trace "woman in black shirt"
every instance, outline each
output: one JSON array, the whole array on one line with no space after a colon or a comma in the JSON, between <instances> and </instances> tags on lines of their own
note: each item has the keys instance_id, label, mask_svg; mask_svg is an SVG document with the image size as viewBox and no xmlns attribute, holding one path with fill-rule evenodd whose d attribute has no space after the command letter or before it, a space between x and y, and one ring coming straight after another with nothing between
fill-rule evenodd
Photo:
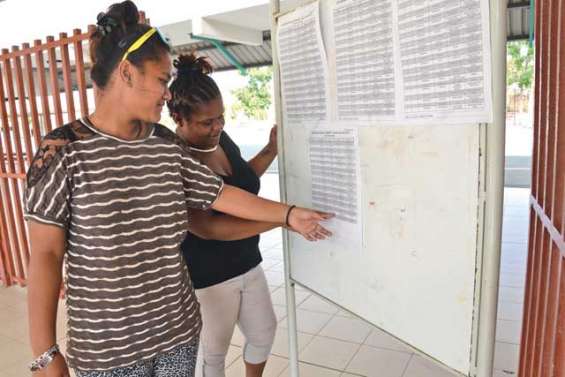
<instances>
[{"instance_id":1,"label":"woman in black shirt","mask_svg":"<svg viewBox=\"0 0 565 377\"><path fill-rule=\"evenodd\" d=\"M231 217L214 211L191 211L190 215L193 219L189 234L181 246L192 278L201 307L203 326L201 337L203 356L203 372L206 377L225 377L225 359L236 323L246 338L243 352L247 377L261 376L275 336L276 320L265 275L260 265L262 260L259 248L259 233L272 229L282 224L249 221ZM188 143L195 156L222 178L225 182L254 194L259 192L261 177L276 156L276 127L272 129L269 143L257 156L248 162L243 160L238 147L223 130L224 122L224 109L221 94L215 82L209 75L212 67L202 58L198 58L193 55L182 55L173 63L177 69L177 76L170 88L172 97L168 104L169 110L177 125L177 134ZM201 227L197 224L210 224L214 226Z\"/></svg>"}]
</instances>

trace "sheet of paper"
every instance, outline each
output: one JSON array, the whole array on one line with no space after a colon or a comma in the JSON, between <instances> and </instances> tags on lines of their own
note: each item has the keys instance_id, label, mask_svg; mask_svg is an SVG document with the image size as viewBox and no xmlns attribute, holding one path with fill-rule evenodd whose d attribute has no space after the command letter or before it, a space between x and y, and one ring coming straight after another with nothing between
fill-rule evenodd
<instances>
[{"instance_id":1,"label":"sheet of paper","mask_svg":"<svg viewBox=\"0 0 565 377\"><path fill-rule=\"evenodd\" d=\"M319 3L314 2L280 18L277 38L280 64L283 107L283 115L289 125L296 125L304 121L321 120L327 119L329 114L328 97L328 74L327 61L322 38L320 26Z\"/></svg>"},{"instance_id":2,"label":"sheet of paper","mask_svg":"<svg viewBox=\"0 0 565 377\"><path fill-rule=\"evenodd\" d=\"M359 246L359 250L362 243L362 223L360 205L360 172L358 134L357 129L334 129L330 130L312 130L309 137L309 151L312 185L312 206L317 209L334 213L335 218L325 224L334 234L332 241L342 242Z\"/></svg>"},{"instance_id":3,"label":"sheet of paper","mask_svg":"<svg viewBox=\"0 0 565 377\"><path fill-rule=\"evenodd\" d=\"M403 105L406 118L428 118L437 119L461 116L480 122L490 121L489 90L490 82L486 82L489 76L484 70L489 68L490 55L483 36L488 35L488 19L484 20L483 0L428 0L424 1L398 0L398 27L403 87Z\"/></svg>"},{"instance_id":4,"label":"sheet of paper","mask_svg":"<svg viewBox=\"0 0 565 377\"><path fill-rule=\"evenodd\" d=\"M338 0L333 12L336 64L337 108L338 118L342 120L351 119L392 119L396 116L395 97L395 73L393 57L393 25L392 0L375 1L371 0Z\"/></svg>"},{"instance_id":5,"label":"sheet of paper","mask_svg":"<svg viewBox=\"0 0 565 377\"><path fill-rule=\"evenodd\" d=\"M328 55L335 59L335 80L336 96L330 102L339 120L380 121L372 124L400 124L428 123L432 120L447 123L491 122L490 56L488 0L428 0L424 1L404 0L337 0L332 10L333 38L328 38Z\"/></svg>"}]
</instances>

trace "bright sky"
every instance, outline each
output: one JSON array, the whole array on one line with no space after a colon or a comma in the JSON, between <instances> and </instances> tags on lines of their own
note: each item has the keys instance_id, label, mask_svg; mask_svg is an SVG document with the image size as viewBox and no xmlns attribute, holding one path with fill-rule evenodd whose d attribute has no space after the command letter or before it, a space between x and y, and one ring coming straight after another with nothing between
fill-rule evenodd
<instances>
[{"instance_id":1,"label":"bright sky","mask_svg":"<svg viewBox=\"0 0 565 377\"><path fill-rule=\"evenodd\" d=\"M86 29L87 24L94 24L98 13L107 9L109 5L119 0L5 0L0 2L0 48L11 48L13 44L20 45L24 42L28 42L32 44L35 39L44 39L48 34L57 37L60 32L66 32L70 34L74 28ZM134 0L139 9L145 11L150 20L152 25L159 26L194 18L195 16L219 13L265 3L269 0Z\"/></svg>"},{"instance_id":2,"label":"bright sky","mask_svg":"<svg viewBox=\"0 0 565 377\"><path fill-rule=\"evenodd\" d=\"M24 41L32 44L35 39L45 40L46 35L53 35L57 38L60 32L71 34L74 28L81 28L84 32L88 24L94 24L98 13L106 10L108 6L121 0L5 0L0 2L0 48L11 48L13 44L21 45ZM269 0L134 0L139 10L143 10L151 20L152 25L159 26L194 18L199 15L205 15L225 12L236 9L265 3ZM215 74L216 79L220 85L227 100L231 90L245 84L245 80L234 71Z\"/></svg>"},{"instance_id":3,"label":"bright sky","mask_svg":"<svg viewBox=\"0 0 565 377\"><path fill-rule=\"evenodd\" d=\"M106 10L108 6L122 0L5 0L0 2L0 48L10 48L15 44L20 46L24 41L33 44L34 39L40 39L44 41L46 36L53 35L56 39L61 31L72 35L73 28L81 28L84 32L89 24L94 24L98 13ZM150 19L152 25L159 26L194 18L201 15L216 14L267 3L268 0L134 0L139 10L143 10ZM230 91L245 85L246 79L239 75L238 71L233 71L214 73L214 77L221 89L226 105L230 106L233 101Z\"/></svg>"}]
</instances>

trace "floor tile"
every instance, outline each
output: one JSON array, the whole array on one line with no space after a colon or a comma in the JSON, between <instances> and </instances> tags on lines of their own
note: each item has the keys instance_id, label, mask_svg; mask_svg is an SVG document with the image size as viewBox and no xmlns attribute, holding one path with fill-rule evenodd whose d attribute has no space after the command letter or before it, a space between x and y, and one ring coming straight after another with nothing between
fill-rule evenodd
<instances>
[{"instance_id":1,"label":"floor tile","mask_svg":"<svg viewBox=\"0 0 565 377\"><path fill-rule=\"evenodd\" d=\"M226 356L225 364L227 369L231 364L233 364L238 358L242 357L242 348L236 346L230 345L228 352Z\"/></svg>"},{"instance_id":2,"label":"floor tile","mask_svg":"<svg viewBox=\"0 0 565 377\"><path fill-rule=\"evenodd\" d=\"M268 285L270 293L272 294L273 292L282 287L284 287L284 284L279 284L281 285Z\"/></svg>"},{"instance_id":3,"label":"floor tile","mask_svg":"<svg viewBox=\"0 0 565 377\"><path fill-rule=\"evenodd\" d=\"M529 188L504 187L504 201L506 205L515 204L527 206L529 202L530 194L531 192Z\"/></svg>"},{"instance_id":4,"label":"floor tile","mask_svg":"<svg viewBox=\"0 0 565 377\"><path fill-rule=\"evenodd\" d=\"M516 373L518 368L519 356L519 346L514 344L500 342L496 342L495 349L494 368L500 370L508 372L512 372Z\"/></svg>"},{"instance_id":5,"label":"floor tile","mask_svg":"<svg viewBox=\"0 0 565 377\"><path fill-rule=\"evenodd\" d=\"M504 219L503 224L502 236L505 242L526 243L528 242L529 225L527 221L523 220L520 218L510 218L512 217Z\"/></svg>"},{"instance_id":6,"label":"floor tile","mask_svg":"<svg viewBox=\"0 0 565 377\"><path fill-rule=\"evenodd\" d=\"M336 315L339 316L349 318L359 318L348 311L346 310L340 309Z\"/></svg>"},{"instance_id":7,"label":"floor tile","mask_svg":"<svg viewBox=\"0 0 565 377\"><path fill-rule=\"evenodd\" d=\"M321 367L301 362L299 365L299 373L301 377L341 377L341 372L334 370ZM290 377L290 372L288 367L279 377Z\"/></svg>"},{"instance_id":8,"label":"floor tile","mask_svg":"<svg viewBox=\"0 0 565 377\"><path fill-rule=\"evenodd\" d=\"M300 354L300 359L308 363L335 369L343 370L354 356L359 348L359 345L334 339L317 336L312 340Z\"/></svg>"},{"instance_id":9,"label":"floor tile","mask_svg":"<svg viewBox=\"0 0 565 377\"><path fill-rule=\"evenodd\" d=\"M245 339L239 328L236 326L230 343L231 343L232 346L243 347L244 345Z\"/></svg>"},{"instance_id":10,"label":"floor tile","mask_svg":"<svg viewBox=\"0 0 565 377\"><path fill-rule=\"evenodd\" d=\"M302 286L298 284L295 284L294 286L296 291L299 291L311 293L313 292L309 289Z\"/></svg>"},{"instance_id":11,"label":"floor tile","mask_svg":"<svg viewBox=\"0 0 565 377\"><path fill-rule=\"evenodd\" d=\"M523 305L524 301L525 288L505 287L499 287L498 291L498 295L499 303L506 302L511 302L511 303Z\"/></svg>"},{"instance_id":12,"label":"floor tile","mask_svg":"<svg viewBox=\"0 0 565 377\"><path fill-rule=\"evenodd\" d=\"M281 263L283 262L283 258L284 257L273 254L267 254L263 253L263 260L267 261L271 261L279 263ZM266 271L268 271L267 269Z\"/></svg>"},{"instance_id":13,"label":"floor tile","mask_svg":"<svg viewBox=\"0 0 565 377\"><path fill-rule=\"evenodd\" d=\"M16 286L8 288L0 288L0 308L6 308L19 309L26 313L27 313L27 293L23 288Z\"/></svg>"},{"instance_id":14,"label":"floor tile","mask_svg":"<svg viewBox=\"0 0 565 377\"><path fill-rule=\"evenodd\" d=\"M306 311L301 309L297 309L297 330L302 332L315 335L319 333L322 328L329 322L332 316L326 313L321 313ZM281 321L278 327L284 328L288 327L287 323L288 317Z\"/></svg>"},{"instance_id":15,"label":"floor tile","mask_svg":"<svg viewBox=\"0 0 565 377\"><path fill-rule=\"evenodd\" d=\"M278 234L272 233L265 233L261 235L259 247L260 247L260 250L268 250L274 247L278 246L282 244L282 235L279 229Z\"/></svg>"},{"instance_id":16,"label":"floor tile","mask_svg":"<svg viewBox=\"0 0 565 377\"><path fill-rule=\"evenodd\" d=\"M277 261L282 262L284 258L284 254L282 248L282 246L280 247L277 246L270 249L268 249L262 252L262 256L266 259L279 260Z\"/></svg>"},{"instance_id":17,"label":"floor tile","mask_svg":"<svg viewBox=\"0 0 565 377\"><path fill-rule=\"evenodd\" d=\"M335 316L328 323L320 332L319 335L360 344L364 342L372 331L372 326L362 320Z\"/></svg>"},{"instance_id":18,"label":"floor tile","mask_svg":"<svg viewBox=\"0 0 565 377\"><path fill-rule=\"evenodd\" d=\"M501 258L500 273L503 274L513 274L526 275L527 268L525 260L514 261L502 260Z\"/></svg>"},{"instance_id":19,"label":"floor tile","mask_svg":"<svg viewBox=\"0 0 565 377\"><path fill-rule=\"evenodd\" d=\"M301 309L318 312L326 313L330 314L334 314L338 313L339 309L336 305L319 297L318 295L313 294L307 299L302 302L299 306Z\"/></svg>"},{"instance_id":20,"label":"floor tile","mask_svg":"<svg viewBox=\"0 0 565 377\"><path fill-rule=\"evenodd\" d=\"M406 346L400 341L391 336L384 332L379 329L374 329L369 336L365 341L365 344L373 347L380 348L412 354L411 349Z\"/></svg>"},{"instance_id":21,"label":"floor tile","mask_svg":"<svg viewBox=\"0 0 565 377\"><path fill-rule=\"evenodd\" d=\"M522 321L523 304L516 304L516 303L500 301L498 305L498 314L497 319L505 320L509 320Z\"/></svg>"},{"instance_id":22,"label":"floor tile","mask_svg":"<svg viewBox=\"0 0 565 377\"><path fill-rule=\"evenodd\" d=\"M0 310L0 323L2 324L0 327L0 335L22 343L27 343L28 339L28 319L26 316L22 316L16 311L10 308L6 308L8 309Z\"/></svg>"},{"instance_id":23,"label":"floor tile","mask_svg":"<svg viewBox=\"0 0 565 377\"><path fill-rule=\"evenodd\" d=\"M405 353L382 349L375 348L368 346L362 346L346 368L346 371L370 377L401 377L406 368L408 363L411 359L411 355Z\"/></svg>"},{"instance_id":24,"label":"floor tile","mask_svg":"<svg viewBox=\"0 0 565 377\"><path fill-rule=\"evenodd\" d=\"M273 346L271 353L278 356L288 358L289 353L288 334L288 329L284 328L278 328L276 332L275 338ZM314 335L298 332L297 331L298 343L298 349L299 353L309 344L314 337Z\"/></svg>"},{"instance_id":25,"label":"floor tile","mask_svg":"<svg viewBox=\"0 0 565 377\"><path fill-rule=\"evenodd\" d=\"M1 298L0 299L0 310L2 310L10 308L7 303L8 302L3 302ZM0 285L0 290L6 289L8 288L5 288Z\"/></svg>"},{"instance_id":26,"label":"floor tile","mask_svg":"<svg viewBox=\"0 0 565 377\"><path fill-rule=\"evenodd\" d=\"M27 317L27 297L24 295L14 295L12 296L0 297L0 301L2 302L2 308L6 309L10 309L17 312L20 316Z\"/></svg>"},{"instance_id":27,"label":"floor tile","mask_svg":"<svg viewBox=\"0 0 565 377\"><path fill-rule=\"evenodd\" d=\"M262 268L266 271L269 270L275 266L279 264L282 264L283 262L276 259L265 259L261 264Z\"/></svg>"},{"instance_id":28,"label":"floor tile","mask_svg":"<svg viewBox=\"0 0 565 377\"><path fill-rule=\"evenodd\" d=\"M515 250L513 251L503 251L501 254L501 266L504 266L514 264L518 264L523 265L524 272L527 271L527 245L521 245L519 246L525 250L523 252L519 252Z\"/></svg>"},{"instance_id":29,"label":"floor tile","mask_svg":"<svg viewBox=\"0 0 565 377\"><path fill-rule=\"evenodd\" d=\"M28 359L24 360L22 359L6 367L3 371L7 377L19 377L28 376L32 377L34 375L29 371L28 366L32 359Z\"/></svg>"},{"instance_id":30,"label":"floor tile","mask_svg":"<svg viewBox=\"0 0 565 377\"><path fill-rule=\"evenodd\" d=\"M285 318L286 318L287 314L287 311L286 306L282 305L278 305L274 304L273 307L275 313L276 319L277 317L277 322L279 322Z\"/></svg>"},{"instance_id":31,"label":"floor tile","mask_svg":"<svg viewBox=\"0 0 565 377\"><path fill-rule=\"evenodd\" d=\"M526 277L525 270L524 273L501 273L499 282L500 286L519 288L521 288L525 287L525 283Z\"/></svg>"},{"instance_id":32,"label":"floor tile","mask_svg":"<svg viewBox=\"0 0 565 377\"><path fill-rule=\"evenodd\" d=\"M18 341L4 336L0 336L0 371L3 371L7 368L19 362L24 363L31 361L33 355L32 354L30 347L27 346L27 342L23 341Z\"/></svg>"},{"instance_id":33,"label":"floor tile","mask_svg":"<svg viewBox=\"0 0 565 377\"><path fill-rule=\"evenodd\" d=\"M495 369L493 372L493 376L491 377L516 377L518 373L514 373L500 370Z\"/></svg>"},{"instance_id":34,"label":"floor tile","mask_svg":"<svg viewBox=\"0 0 565 377\"><path fill-rule=\"evenodd\" d=\"M264 272L268 283L270 285L281 285L285 283L284 273L277 271L273 271L269 270Z\"/></svg>"},{"instance_id":35,"label":"floor tile","mask_svg":"<svg viewBox=\"0 0 565 377\"><path fill-rule=\"evenodd\" d=\"M499 305L504 302L508 302L510 303L524 306L524 290L520 288L505 287L501 287L498 296L498 301ZM522 312L524 310L522 307Z\"/></svg>"},{"instance_id":36,"label":"floor tile","mask_svg":"<svg viewBox=\"0 0 565 377\"><path fill-rule=\"evenodd\" d=\"M283 286L271 293L271 297L273 304L286 306L286 290L285 286ZM302 291L295 290L295 302L297 307L299 307L301 303L312 295L312 293L306 291Z\"/></svg>"},{"instance_id":37,"label":"floor tile","mask_svg":"<svg viewBox=\"0 0 565 377\"><path fill-rule=\"evenodd\" d=\"M459 376L455 373L438 366L435 362L428 360L416 355L414 355L410 361L406 370L402 377L454 377Z\"/></svg>"},{"instance_id":38,"label":"floor tile","mask_svg":"<svg viewBox=\"0 0 565 377\"><path fill-rule=\"evenodd\" d=\"M506 243L507 242L525 244L528 242L528 233L527 231L521 232L517 232L507 231L502 233L502 236Z\"/></svg>"},{"instance_id":39,"label":"floor tile","mask_svg":"<svg viewBox=\"0 0 565 377\"><path fill-rule=\"evenodd\" d=\"M520 234L518 235L526 234L527 236L529 229L529 218L523 218L509 217L503 220L503 233L510 234Z\"/></svg>"},{"instance_id":40,"label":"floor tile","mask_svg":"<svg viewBox=\"0 0 565 377\"><path fill-rule=\"evenodd\" d=\"M526 257L527 255L527 243L516 243L506 242L503 238L501 246L501 251L503 255L508 256L512 255Z\"/></svg>"},{"instance_id":41,"label":"floor tile","mask_svg":"<svg viewBox=\"0 0 565 377\"><path fill-rule=\"evenodd\" d=\"M521 327L522 323L520 321L502 320L498 320L497 323L496 340L498 341L515 344L520 344L520 339Z\"/></svg>"},{"instance_id":42,"label":"floor tile","mask_svg":"<svg viewBox=\"0 0 565 377\"><path fill-rule=\"evenodd\" d=\"M505 208L504 206L503 214L504 218L509 218L515 217L519 218L528 217L530 211L528 207L520 206L506 206Z\"/></svg>"},{"instance_id":43,"label":"floor tile","mask_svg":"<svg viewBox=\"0 0 565 377\"><path fill-rule=\"evenodd\" d=\"M270 271L276 271L283 272L284 274L285 268L284 262L281 262L275 265L270 268Z\"/></svg>"},{"instance_id":44,"label":"floor tile","mask_svg":"<svg viewBox=\"0 0 565 377\"><path fill-rule=\"evenodd\" d=\"M263 375L263 377L278 377L288 366L288 361L287 359L275 356L270 356L267 362ZM241 377L245 376L245 368L244 363L242 358L238 358L233 364L226 369L226 377Z\"/></svg>"},{"instance_id":45,"label":"floor tile","mask_svg":"<svg viewBox=\"0 0 565 377\"><path fill-rule=\"evenodd\" d=\"M8 302L8 300L13 299L21 299L25 300L27 296L27 291L25 287L23 287L16 285L14 285L8 288L0 288L0 302Z\"/></svg>"}]
</instances>

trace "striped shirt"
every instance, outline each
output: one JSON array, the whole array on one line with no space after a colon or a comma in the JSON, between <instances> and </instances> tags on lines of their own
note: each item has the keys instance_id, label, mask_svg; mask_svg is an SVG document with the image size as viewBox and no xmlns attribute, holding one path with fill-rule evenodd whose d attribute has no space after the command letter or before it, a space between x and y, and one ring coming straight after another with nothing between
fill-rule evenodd
<instances>
[{"instance_id":1,"label":"striped shirt","mask_svg":"<svg viewBox=\"0 0 565 377\"><path fill-rule=\"evenodd\" d=\"M161 125L154 125L146 138L133 141L122 140L97 130L85 119L60 127L45 137L28 172L25 195L26 219L63 227L67 234L67 248L65 256L65 281L67 298L68 328L67 360L70 366L82 370L108 370L129 365L150 358L196 339L201 327L199 306L179 247L188 229L187 208L208 209L220 193L223 183L221 179L190 155L183 143L176 135Z\"/></svg>"}]
</instances>

